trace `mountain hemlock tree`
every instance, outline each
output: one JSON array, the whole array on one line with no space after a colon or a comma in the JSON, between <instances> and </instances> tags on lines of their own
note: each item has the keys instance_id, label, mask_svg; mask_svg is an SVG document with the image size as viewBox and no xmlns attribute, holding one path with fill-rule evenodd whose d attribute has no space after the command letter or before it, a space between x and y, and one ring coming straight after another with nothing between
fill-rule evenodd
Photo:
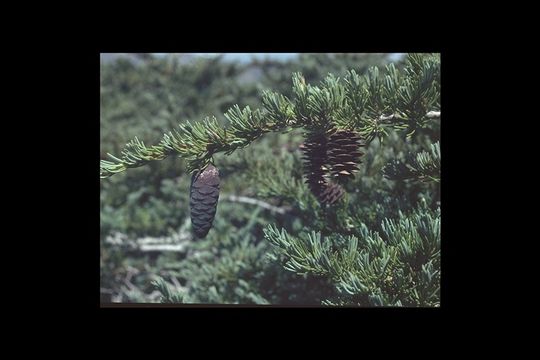
<instances>
[{"instance_id":1,"label":"mountain hemlock tree","mask_svg":"<svg viewBox=\"0 0 540 360\"><path fill-rule=\"evenodd\" d=\"M286 132L299 128L303 129L304 177L312 194L319 202L305 201L286 184L286 179L261 178L261 187L292 202L297 201L302 215L315 218L312 229L306 228L296 237L270 223L264 230L264 237L274 248L267 258L280 264L291 273L314 276L328 282L334 289L331 296L320 300L322 305L389 306L440 306L440 208L431 209L422 198L417 208L407 211L398 210L395 218L382 218L376 228L369 228L348 202L348 181L361 166L364 152L376 138L381 145L393 131L402 134L407 140L432 127L434 120L440 119L440 57L435 54L409 54L401 71L391 63L382 70L372 66L364 77L351 70L341 79L330 74L318 87L307 83L300 73L292 74L292 98L266 90L262 96L262 108L256 109L234 105L225 114L229 126L221 126L215 117L207 117L201 122L185 122L172 131L166 133L157 145L148 146L136 138L126 144L119 157L109 154L111 161L101 160L100 175L101 179L175 155L187 160L187 170L191 173L202 172L214 163L213 156L219 153L229 155L271 132ZM405 161L394 159L381 169L386 180L440 183L440 145L436 142L420 152L407 155ZM182 296L173 294L162 280L154 285L163 294L162 301L181 302ZM265 299L251 292L245 292L259 303L266 303Z\"/></svg>"}]
</instances>

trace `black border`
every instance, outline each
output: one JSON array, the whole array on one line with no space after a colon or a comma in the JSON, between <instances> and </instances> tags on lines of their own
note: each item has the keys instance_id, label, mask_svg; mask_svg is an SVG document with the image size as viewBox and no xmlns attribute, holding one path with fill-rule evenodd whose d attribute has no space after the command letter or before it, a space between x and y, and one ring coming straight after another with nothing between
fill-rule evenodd
<instances>
[{"instance_id":1,"label":"black border","mask_svg":"<svg viewBox=\"0 0 540 360\"><path fill-rule=\"evenodd\" d=\"M99 241L94 240L99 238L99 210L95 214L90 206L99 199L99 177L97 176L99 163L99 150L96 145L99 140L99 57L100 52L188 52L254 52L251 48L234 49L234 46L224 48L219 46L211 49L204 49L197 47L179 50L167 46L151 49L113 49L103 46L77 59L76 74L73 91L79 101L72 104L75 113L84 115L72 120L76 124L62 124L71 130L75 126L78 133L85 135L71 142L77 153L76 161L78 166L73 173L73 180L65 179L64 186L68 193L75 194L71 224L73 228L65 231L76 231L80 233L80 229L95 229L96 233L87 230L75 239L71 238L64 257L74 257L75 264L73 269L77 275L70 274L71 280L82 288L77 300L98 308L182 308L188 310L201 308L218 309L267 309L288 308L296 310L300 308L317 309L334 312L373 312L378 316L382 313L394 314L404 312L418 314L431 314L444 312L456 305L456 274L458 276L456 235L450 235L454 219L450 191L453 177L456 172L451 170L454 147L450 147L452 128L451 102L452 86L451 76L448 69L452 68L451 51L440 47L409 47L405 46L389 48L350 49L346 46L339 49L333 48L304 48L300 50L290 47L275 52L440 52L442 59L442 100L441 145L444 159L442 163L441 201L442 215L442 259L441 308L367 308L347 307L335 308L296 306L266 306L181 304L177 305L163 304L101 304L99 298ZM255 52L267 52L272 50L265 48ZM94 280L97 284L96 288L89 286ZM93 70L79 72L80 68ZM96 192L87 191L95 186Z\"/></svg>"}]
</instances>

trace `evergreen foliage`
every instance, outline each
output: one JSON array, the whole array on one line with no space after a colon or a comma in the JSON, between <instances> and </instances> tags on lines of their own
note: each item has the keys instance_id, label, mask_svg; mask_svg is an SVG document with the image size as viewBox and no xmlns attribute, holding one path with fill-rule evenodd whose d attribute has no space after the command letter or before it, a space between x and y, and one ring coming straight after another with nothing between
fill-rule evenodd
<instances>
[{"instance_id":1,"label":"evergreen foliage","mask_svg":"<svg viewBox=\"0 0 540 360\"><path fill-rule=\"evenodd\" d=\"M152 284L162 295L160 299L161 304L162 303L182 303L183 297L183 296L178 293L176 293L170 289L169 285L161 278L158 278L158 279L152 282Z\"/></svg>"},{"instance_id":2,"label":"evergreen foliage","mask_svg":"<svg viewBox=\"0 0 540 360\"><path fill-rule=\"evenodd\" d=\"M370 142L376 136L381 137L387 134L389 128L408 130L407 136L413 135L417 128L427 127L431 110L439 108L439 62L436 56L410 55L403 71L399 72L392 63L386 67L386 75L382 76L377 67L370 68L366 76L360 76L353 70L347 73L343 81L330 75L318 86L312 86L306 83L301 74L295 73L292 78L294 99L290 100L286 97L274 92L266 91L262 97L263 110L257 109L253 110L248 106L241 109L237 104L224 113L229 122L229 127L221 127L216 118L207 118L202 122L180 124L179 129L165 134L159 145L147 146L137 138L127 143L122 152L121 158L108 154L113 161L101 160L101 177L105 178L130 168L138 167L155 160L161 160L173 153L189 160L188 167L189 172L205 168L214 153L223 152L230 154L237 149L245 147L266 133L286 130L290 128L307 127L310 132L327 131L332 128L356 128Z\"/></svg>"},{"instance_id":3,"label":"evergreen foliage","mask_svg":"<svg viewBox=\"0 0 540 360\"><path fill-rule=\"evenodd\" d=\"M406 163L399 160L395 160L388 164L383 170L387 178L392 179L415 179L425 181L440 181L440 145L438 141L437 143L431 145L430 152L422 151L414 155L409 155Z\"/></svg>"},{"instance_id":4,"label":"evergreen foliage","mask_svg":"<svg viewBox=\"0 0 540 360\"><path fill-rule=\"evenodd\" d=\"M298 274L313 274L330 279L336 289L336 296L326 300L325 304L371 306L439 306L440 258L440 211L432 211L424 206L407 216L400 213L398 219L385 219L381 225L382 232L371 231L363 222L354 223L354 235L345 236L341 235L322 236L320 232L302 233L297 237L290 236L285 229L278 230L274 225L266 226L265 237L283 257L284 268Z\"/></svg>"},{"instance_id":5,"label":"evergreen foliage","mask_svg":"<svg viewBox=\"0 0 540 360\"><path fill-rule=\"evenodd\" d=\"M171 59L151 59L139 67L122 62L102 67L102 152L121 153L101 163L101 273L102 301L201 303L347 305L352 306L440 306L440 150L439 146L440 104L439 57L435 54L409 54L403 63L387 63L383 56L304 55L295 62L236 65L208 59L182 65ZM364 139L362 162L356 168L355 176L339 182L343 190L339 201L320 203L307 184L300 149L308 134L336 131L353 131ZM205 167L210 162L220 170L220 196L213 227L204 239L194 239L189 218L189 174ZM145 250L122 247L109 238L116 231L131 239L153 236L180 245L177 251ZM237 80L253 67L263 69L257 84ZM307 79L323 80L315 86ZM291 72L311 69L302 75ZM375 63L384 66L369 69Z\"/></svg>"}]
</instances>

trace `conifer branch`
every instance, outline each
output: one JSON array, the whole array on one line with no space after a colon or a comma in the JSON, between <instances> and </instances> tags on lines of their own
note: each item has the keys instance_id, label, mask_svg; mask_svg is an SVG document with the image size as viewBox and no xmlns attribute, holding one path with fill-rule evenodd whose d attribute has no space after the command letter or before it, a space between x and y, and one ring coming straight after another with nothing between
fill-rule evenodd
<instances>
[{"instance_id":1,"label":"conifer branch","mask_svg":"<svg viewBox=\"0 0 540 360\"><path fill-rule=\"evenodd\" d=\"M391 123L393 121L399 121L404 122L402 121L406 121L410 120L403 117L402 117L397 114L393 114L388 116L382 115L379 117L379 121L383 122L387 122ZM433 119L440 118L442 112L438 111L430 111L424 116L429 119Z\"/></svg>"},{"instance_id":2,"label":"conifer branch","mask_svg":"<svg viewBox=\"0 0 540 360\"><path fill-rule=\"evenodd\" d=\"M439 106L440 101L439 68L439 57L413 54L408 57L405 69L399 72L392 63L386 67L384 77L377 67L372 67L364 77L351 70L342 80L331 75L319 86L308 85L300 74L293 74L293 99L289 99L281 94L265 91L262 96L263 109L251 110L249 106L242 109L236 104L224 114L229 123L227 127L221 126L215 117L206 119L202 122L180 124L178 128L165 134L158 145L147 147L143 142L136 138L127 144L119 157L108 154L112 161L100 160L100 177L105 178L132 168L140 167L152 161L161 160L173 154L188 160L188 172L193 172L207 165L214 154L222 152L228 155L236 150L247 146L252 142L267 133L303 127L311 131L319 129L323 130L333 127L355 129L369 142L376 137L387 136L387 128L406 130L409 137L419 128L427 126L428 121L440 115Z\"/></svg>"},{"instance_id":3,"label":"conifer branch","mask_svg":"<svg viewBox=\"0 0 540 360\"><path fill-rule=\"evenodd\" d=\"M431 145L430 152L422 151L413 155L409 155L406 161L394 160L387 164L383 170L384 176L389 179L394 180L403 180L416 179L422 181L431 181L440 182L440 160L441 162L440 145L438 141L437 143Z\"/></svg>"},{"instance_id":4,"label":"conifer branch","mask_svg":"<svg viewBox=\"0 0 540 360\"><path fill-rule=\"evenodd\" d=\"M359 305L384 306L423 306L427 304L437 307L440 275L439 267L440 241L440 210L430 211L423 202L418 209L407 215L401 214L398 219L386 219L381 223L382 233L371 231L363 223L357 224L357 234L346 237L335 235L324 237L318 232L293 236L283 229L279 230L275 225L268 225L264 230L265 237L284 258L284 268L298 274L312 274L325 277L332 281L340 294ZM398 296L403 299L403 303L397 300Z\"/></svg>"},{"instance_id":5,"label":"conifer branch","mask_svg":"<svg viewBox=\"0 0 540 360\"><path fill-rule=\"evenodd\" d=\"M161 293L160 303L183 303L183 297L181 294L173 292L163 278L159 277L151 283L156 290Z\"/></svg>"}]
</instances>

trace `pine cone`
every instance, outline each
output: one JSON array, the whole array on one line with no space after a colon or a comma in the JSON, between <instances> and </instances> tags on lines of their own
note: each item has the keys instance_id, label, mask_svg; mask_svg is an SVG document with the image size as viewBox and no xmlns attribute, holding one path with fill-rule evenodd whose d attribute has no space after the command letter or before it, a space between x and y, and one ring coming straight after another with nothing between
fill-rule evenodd
<instances>
[{"instance_id":1,"label":"pine cone","mask_svg":"<svg viewBox=\"0 0 540 360\"><path fill-rule=\"evenodd\" d=\"M333 183L329 183L326 187L326 188L321 195L319 200L320 200L322 204L333 204L342 198L345 192L345 191L340 185Z\"/></svg>"},{"instance_id":2,"label":"pine cone","mask_svg":"<svg viewBox=\"0 0 540 360\"><path fill-rule=\"evenodd\" d=\"M327 180L326 180L328 169L326 165L328 161L327 154L327 137L323 134L310 134L307 138L304 144L300 145L300 147L303 152L304 168L304 172L307 178L306 182L309 188L314 195L319 198L325 190L327 186Z\"/></svg>"},{"instance_id":3,"label":"pine cone","mask_svg":"<svg viewBox=\"0 0 540 360\"><path fill-rule=\"evenodd\" d=\"M360 142L361 138L356 132L349 130L339 130L331 129L324 133L310 134L304 143L300 147L303 152L304 166L304 171L307 178L306 182L310 190L322 204L332 204L343 197L345 190L337 184L333 183L330 179L334 179L339 182L343 182L353 176L354 173L358 171L358 165L363 154L359 148L365 145Z\"/></svg>"},{"instance_id":4,"label":"pine cone","mask_svg":"<svg viewBox=\"0 0 540 360\"><path fill-rule=\"evenodd\" d=\"M220 182L218 169L212 165L208 165L204 170L194 174L192 177L190 191L190 201L191 219L193 230L197 237L204 238L207 234L212 226L213 221L216 211L219 194L219 184Z\"/></svg>"},{"instance_id":5,"label":"pine cone","mask_svg":"<svg viewBox=\"0 0 540 360\"><path fill-rule=\"evenodd\" d=\"M352 175L359 170L357 166L360 162L360 157L365 154L360 151L360 147L365 145L359 141L361 141L361 137L356 132L349 130L338 130L331 135L328 144L328 161L329 163L331 176L338 181L341 182L355 175Z\"/></svg>"}]
</instances>

